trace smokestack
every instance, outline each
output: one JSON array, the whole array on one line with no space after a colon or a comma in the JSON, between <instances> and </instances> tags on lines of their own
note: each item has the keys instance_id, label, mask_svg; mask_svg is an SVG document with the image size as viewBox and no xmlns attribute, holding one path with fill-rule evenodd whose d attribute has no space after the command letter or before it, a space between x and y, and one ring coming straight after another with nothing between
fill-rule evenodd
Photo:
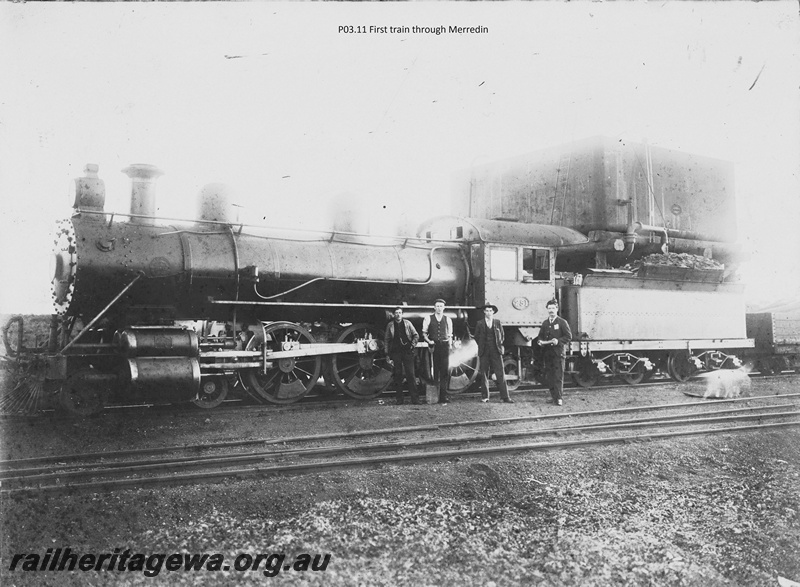
<instances>
[{"instance_id":1,"label":"smokestack","mask_svg":"<svg viewBox=\"0 0 800 587\"><path fill-rule=\"evenodd\" d=\"M155 195L155 183L157 178L163 175L163 171L153 165L145 164L134 164L122 170L132 179L132 186L130 210L132 223L155 225L156 202Z\"/></svg>"}]
</instances>

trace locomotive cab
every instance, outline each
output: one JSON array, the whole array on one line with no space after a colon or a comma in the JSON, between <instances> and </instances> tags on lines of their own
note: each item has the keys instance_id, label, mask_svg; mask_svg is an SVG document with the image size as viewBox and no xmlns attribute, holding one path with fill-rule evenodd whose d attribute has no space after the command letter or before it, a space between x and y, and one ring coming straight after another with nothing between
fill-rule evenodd
<instances>
[{"instance_id":1,"label":"locomotive cab","mask_svg":"<svg viewBox=\"0 0 800 587\"><path fill-rule=\"evenodd\" d=\"M529 339L536 334L535 330L547 316L545 305L555 294L555 267L557 247L587 242L587 237L579 232L565 227L522 223L500 220L484 220L456 217L439 217L424 224L419 233L430 239L451 238L468 244L471 271L470 284L470 296L475 305L496 304L503 324L508 327L524 328L525 337Z\"/></svg>"},{"instance_id":2,"label":"locomotive cab","mask_svg":"<svg viewBox=\"0 0 800 587\"><path fill-rule=\"evenodd\" d=\"M495 303L503 317L503 323L509 326L529 326L541 323L546 316L545 303L552 298L555 288L554 266L555 253L554 249L521 245L511 246L504 243L477 243L470 246L472 267L475 278L473 282L473 296L479 306L485 303Z\"/></svg>"}]
</instances>

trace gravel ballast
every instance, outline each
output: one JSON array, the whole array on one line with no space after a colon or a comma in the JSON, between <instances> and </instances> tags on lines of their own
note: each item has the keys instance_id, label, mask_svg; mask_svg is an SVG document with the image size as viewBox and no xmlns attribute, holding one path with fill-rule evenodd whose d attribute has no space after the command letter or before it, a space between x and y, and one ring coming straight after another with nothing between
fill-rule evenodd
<instances>
[{"instance_id":1,"label":"gravel ballast","mask_svg":"<svg viewBox=\"0 0 800 587\"><path fill-rule=\"evenodd\" d=\"M456 458L451 460L249 480L231 480L217 484L67 495L3 498L0 582L4 585L170 585L174 584L397 585L778 585L778 576L800 582L800 428L783 429L515 454L510 456ZM544 413L560 408L545 405L543 392L516 393L517 404L481 404L476 398L459 398L448 406L400 407L377 401L330 407L230 413L167 414L136 420L122 413L83 421L39 420L6 423L3 449L15 459L24 456L290 435ZM8 570L14 554L67 548L80 553L196 553L223 554L230 570L170 571L163 567L155 577L140 571L38 571ZM698 400L684 396L679 385L657 388L622 388L608 392L568 392L563 410L574 411ZM271 578L262 571L236 571L232 565L238 554L285 553L283 564L292 564L300 553L331 555L324 571L284 569ZM753 381L752 394L795 393L799 377Z\"/></svg>"}]
</instances>

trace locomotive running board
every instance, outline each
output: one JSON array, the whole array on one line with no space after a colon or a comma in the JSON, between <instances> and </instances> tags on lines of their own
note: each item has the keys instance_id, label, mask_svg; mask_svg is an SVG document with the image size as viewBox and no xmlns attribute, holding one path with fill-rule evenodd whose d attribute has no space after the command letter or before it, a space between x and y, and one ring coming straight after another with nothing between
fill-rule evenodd
<instances>
[{"instance_id":1,"label":"locomotive running board","mask_svg":"<svg viewBox=\"0 0 800 587\"><path fill-rule=\"evenodd\" d=\"M267 301L222 300L210 298L208 299L210 304L233 305L267 306L314 307L360 308L370 308L391 310L399 306L396 304L379 304L333 303L301 302ZM432 310L432 304L401 304L400 307L404 309L422 309ZM476 310L475 306L448 305L447 310Z\"/></svg>"}]
</instances>

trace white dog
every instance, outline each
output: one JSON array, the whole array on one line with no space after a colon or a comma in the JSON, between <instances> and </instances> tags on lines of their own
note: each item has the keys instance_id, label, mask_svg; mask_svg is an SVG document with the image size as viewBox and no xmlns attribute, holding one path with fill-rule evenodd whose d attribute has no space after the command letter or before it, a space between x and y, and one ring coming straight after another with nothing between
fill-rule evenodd
<instances>
[{"instance_id":1,"label":"white dog","mask_svg":"<svg viewBox=\"0 0 800 587\"><path fill-rule=\"evenodd\" d=\"M736 369L722 369L699 374L706 382L706 388L703 398L732 398L750 394L751 381L747 372L743 367Z\"/></svg>"}]
</instances>

